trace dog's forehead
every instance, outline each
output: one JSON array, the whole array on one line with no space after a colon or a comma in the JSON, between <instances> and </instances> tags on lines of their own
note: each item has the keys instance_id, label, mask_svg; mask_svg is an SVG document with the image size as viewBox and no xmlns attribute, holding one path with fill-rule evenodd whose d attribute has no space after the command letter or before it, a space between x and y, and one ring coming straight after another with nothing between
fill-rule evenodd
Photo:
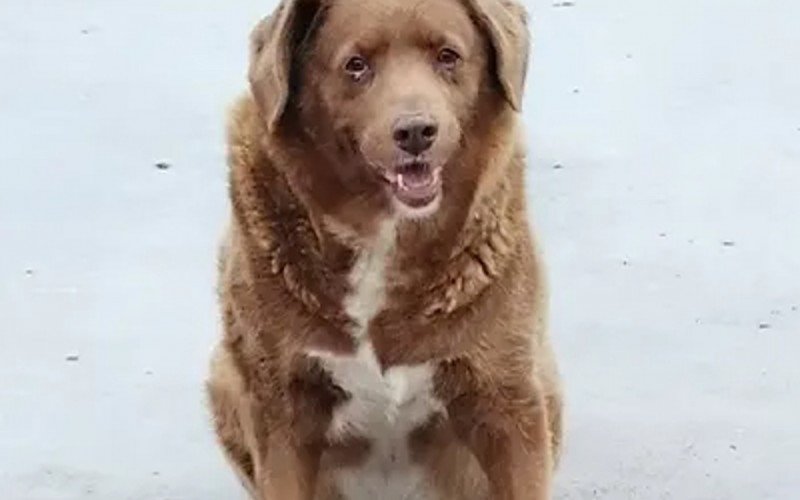
<instances>
[{"instance_id":1,"label":"dog's forehead","mask_svg":"<svg viewBox=\"0 0 800 500\"><path fill-rule=\"evenodd\" d=\"M327 38L333 38L337 41L348 38L386 43L396 39L406 40L431 38L444 34L456 35L463 43L471 45L478 36L477 29L463 0L331 0L323 32Z\"/></svg>"}]
</instances>

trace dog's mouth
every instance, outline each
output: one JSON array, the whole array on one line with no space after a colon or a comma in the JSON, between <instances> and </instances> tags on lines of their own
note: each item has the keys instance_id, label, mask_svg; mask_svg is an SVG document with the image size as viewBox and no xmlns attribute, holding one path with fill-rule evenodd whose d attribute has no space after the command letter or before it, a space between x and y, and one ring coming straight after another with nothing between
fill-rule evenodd
<instances>
[{"instance_id":1,"label":"dog's mouth","mask_svg":"<svg viewBox=\"0 0 800 500\"><path fill-rule=\"evenodd\" d=\"M382 177L389 185L395 197L403 204L416 209L427 207L437 200L441 191L441 167L433 167L428 161L414 160L397 164L390 170L383 172Z\"/></svg>"}]
</instances>

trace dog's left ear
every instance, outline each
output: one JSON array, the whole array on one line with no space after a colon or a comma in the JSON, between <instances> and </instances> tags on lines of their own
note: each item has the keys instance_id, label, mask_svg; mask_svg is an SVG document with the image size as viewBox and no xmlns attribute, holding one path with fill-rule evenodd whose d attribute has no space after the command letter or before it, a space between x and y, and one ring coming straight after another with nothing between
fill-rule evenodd
<instances>
[{"instance_id":1,"label":"dog's left ear","mask_svg":"<svg viewBox=\"0 0 800 500\"><path fill-rule=\"evenodd\" d=\"M526 10L515 0L467 0L476 18L479 25L489 37L494 51L496 75L507 100L513 109L519 111L522 103L523 91L527 72L529 48L529 33Z\"/></svg>"}]
</instances>

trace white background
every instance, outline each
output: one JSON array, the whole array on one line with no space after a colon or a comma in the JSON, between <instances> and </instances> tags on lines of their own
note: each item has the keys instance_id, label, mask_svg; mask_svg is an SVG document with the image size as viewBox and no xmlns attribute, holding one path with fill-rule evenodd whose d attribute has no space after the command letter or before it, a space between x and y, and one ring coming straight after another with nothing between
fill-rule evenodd
<instances>
[{"instance_id":1,"label":"white background","mask_svg":"<svg viewBox=\"0 0 800 500\"><path fill-rule=\"evenodd\" d=\"M553 331L568 394L568 445L558 480L557 499L794 500L800 490L800 310L800 3L793 0L576 0L576 5L557 7L549 0L532 1L535 46L525 110L531 156L530 199L549 262L553 291ZM1 0L0 15L0 499L217 500L244 498L214 443L205 412L202 386L209 350L219 331L213 292L216 243L226 216L223 116L229 101L245 87L246 35L256 19L273 8L269 0ZM173 167L161 171L153 165L163 159Z\"/></svg>"}]
</instances>

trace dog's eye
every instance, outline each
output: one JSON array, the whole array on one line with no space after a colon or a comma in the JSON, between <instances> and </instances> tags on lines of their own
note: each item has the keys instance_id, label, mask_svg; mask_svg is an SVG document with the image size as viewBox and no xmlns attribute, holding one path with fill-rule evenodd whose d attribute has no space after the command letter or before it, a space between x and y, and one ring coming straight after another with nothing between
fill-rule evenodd
<instances>
[{"instance_id":1,"label":"dog's eye","mask_svg":"<svg viewBox=\"0 0 800 500\"><path fill-rule=\"evenodd\" d=\"M443 48L438 52L437 57L437 63L442 67L449 70L454 69L458 64L461 60L461 56L454 50L449 48Z\"/></svg>"},{"instance_id":2,"label":"dog's eye","mask_svg":"<svg viewBox=\"0 0 800 500\"><path fill-rule=\"evenodd\" d=\"M358 56L353 56L345 62L344 70L356 81L360 81L363 77L369 70L369 65L366 60L362 57Z\"/></svg>"}]
</instances>

